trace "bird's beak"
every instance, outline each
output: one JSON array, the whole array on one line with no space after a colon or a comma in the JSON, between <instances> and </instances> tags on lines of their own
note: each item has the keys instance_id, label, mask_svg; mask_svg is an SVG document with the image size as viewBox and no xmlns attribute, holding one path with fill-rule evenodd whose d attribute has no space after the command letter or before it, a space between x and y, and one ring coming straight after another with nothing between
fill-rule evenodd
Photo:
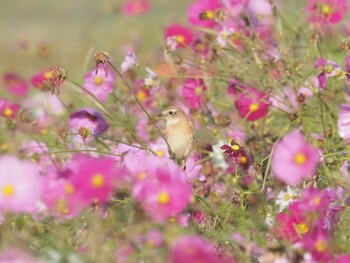
<instances>
[{"instance_id":1,"label":"bird's beak","mask_svg":"<svg viewBox=\"0 0 350 263\"><path fill-rule=\"evenodd\" d=\"M155 115L157 117L162 117L163 115L163 113L161 112Z\"/></svg>"}]
</instances>

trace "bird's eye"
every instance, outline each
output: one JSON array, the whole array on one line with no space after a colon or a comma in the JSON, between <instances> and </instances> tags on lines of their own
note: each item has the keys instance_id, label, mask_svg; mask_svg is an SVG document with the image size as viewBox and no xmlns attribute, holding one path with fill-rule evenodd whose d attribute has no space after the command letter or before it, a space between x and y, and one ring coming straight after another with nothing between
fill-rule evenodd
<instances>
[{"instance_id":1,"label":"bird's eye","mask_svg":"<svg viewBox=\"0 0 350 263\"><path fill-rule=\"evenodd\" d=\"M169 111L169 115L173 115L175 113L173 111Z\"/></svg>"}]
</instances>

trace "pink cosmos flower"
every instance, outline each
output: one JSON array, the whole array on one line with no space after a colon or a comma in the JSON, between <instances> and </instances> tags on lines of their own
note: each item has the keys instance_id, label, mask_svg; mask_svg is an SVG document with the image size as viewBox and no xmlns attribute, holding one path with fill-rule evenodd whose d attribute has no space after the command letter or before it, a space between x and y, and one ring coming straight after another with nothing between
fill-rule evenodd
<instances>
[{"instance_id":1,"label":"pink cosmos flower","mask_svg":"<svg viewBox=\"0 0 350 263\"><path fill-rule=\"evenodd\" d=\"M103 157L95 158L85 154L77 154L72 157L68 167L71 171L71 175L68 179L71 184L73 196L80 200L81 204L89 205L95 203L105 204L109 199L112 192L117 186L118 182L123 182L125 174L116 164L115 159L108 157Z\"/></svg>"},{"instance_id":2,"label":"pink cosmos flower","mask_svg":"<svg viewBox=\"0 0 350 263\"><path fill-rule=\"evenodd\" d=\"M321 89L325 89L327 84L327 78L330 77L336 76L340 73L341 69L341 66L338 64L334 62L329 60L325 60L322 58L318 58L314 67L320 69L321 72L320 73L318 76L319 88Z\"/></svg>"},{"instance_id":3,"label":"pink cosmos flower","mask_svg":"<svg viewBox=\"0 0 350 263\"><path fill-rule=\"evenodd\" d=\"M74 189L70 181L64 177L70 176L71 171L67 170L60 172L53 170L52 172L48 173L48 175L44 177L44 186L45 190L42 195L42 199L44 203L47 207L50 213L54 216L68 218L72 218L78 215L82 210L87 208L91 204L82 204L80 200L74 195Z\"/></svg>"},{"instance_id":4,"label":"pink cosmos flower","mask_svg":"<svg viewBox=\"0 0 350 263\"><path fill-rule=\"evenodd\" d=\"M29 141L25 142L20 148L20 152L22 155L23 153L26 158L30 159L33 163L38 164L40 164L40 169L43 173L45 171L45 167L52 164L51 159L49 155L49 150L47 146L44 142L39 142L32 140Z\"/></svg>"},{"instance_id":5,"label":"pink cosmos flower","mask_svg":"<svg viewBox=\"0 0 350 263\"><path fill-rule=\"evenodd\" d=\"M314 174L316 170L317 165L319 161L319 155L317 150L312 145L307 142L302 134L298 131L294 131L289 133L282 138L275 146L273 151L272 162L272 167L273 175L280 180L289 185L294 186L298 184L305 178L311 178Z\"/></svg>"},{"instance_id":6,"label":"pink cosmos flower","mask_svg":"<svg viewBox=\"0 0 350 263\"><path fill-rule=\"evenodd\" d=\"M173 23L166 27L164 35L165 35L165 39L169 38L170 37L175 37L176 41L178 42L178 46L179 48L183 47L188 46L192 43L193 38L193 34L191 30L190 29L186 27L181 25L182 24Z\"/></svg>"},{"instance_id":7,"label":"pink cosmos flower","mask_svg":"<svg viewBox=\"0 0 350 263\"><path fill-rule=\"evenodd\" d=\"M293 89L287 87L282 90L280 90L271 95L269 99L271 106L281 110L287 113L292 113L298 111L299 107L296 94Z\"/></svg>"},{"instance_id":8,"label":"pink cosmos flower","mask_svg":"<svg viewBox=\"0 0 350 263\"><path fill-rule=\"evenodd\" d=\"M131 16L134 15L138 15L146 13L149 9L150 7L149 1L147 0L128 0L123 4L122 9L123 14Z\"/></svg>"},{"instance_id":9,"label":"pink cosmos flower","mask_svg":"<svg viewBox=\"0 0 350 263\"><path fill-rule=\"evenodd\" d=\"M256 89L249 87L245 87L243 91L239 92L236 98L235 102L235 106L239 114L242 118L246 118L247 121L254 121L264 117L268 114L268 109L270 104L268 100L269 100L268 96L264 93Z\"/></svg>"},{"instance_id":10,"label":"pink cosmos flower","mask_svg":"<svg viewBox=\"0 0 350 263\"><path fill-rule=\"evenodd\" d=\"M95 69L94 69L87 74L85 76L85 81L83 85L83 89L84 88L93 95L99 100L103 103L106 102L108 95L112 93L113 91L113 86L116 80L116 76L114 72L111 68L110 66L106 66L107 72L100 70L96 73ZM84 91L84 94L88 93Z\"/></svg>"},{"instance_id":11,"label":"pink cosmos flower","mask_svg":"<svg viewBox=\"0 0 350 263\"><path fill-rule=\"evenodd\" d=\"M338 128L340 137L341 137L347 142L349 142L350 140L350 105L342 104L341 106L340 104L340 109L338 119Z\"/></svg>"},{"instance_id":12,"label":"pink cosmos flower","mask_svg":"<svg viewBox=\"0 0 350 263\"><path fill-rule=\"evenodd\" d=\"M310 230L312 226L313 222L311 218L306 216L305 211L302 209L300 201L295 201L289 205L289 213L281 212L276 216L276 225L274 229L274 232L278 238L286 239L293 243L297 242L307 234Z\"/></svg>"},{"instance_id":13,"label":"pink cosmos flower","mask_svg":"<svg viewBox=\"0 0 350 263\"><path fill-rule=\"evenodd\" d=\"M309 14L309 21L314 23L329 24L327 23L335 24L339 23L343 18L346 14L348 9L348 5L346 0L309 0L306 9Z\"/></svg>"},{"instance_id":14,"label":"pink cosmos flower","mask_svg":"<svg viewBox=\"0 0 350 263\"><path fill-rule=\"evenodd\" d=\"M335 263L346 263L350 262L350 255L340 255L335 259Z\"/></svg>"},{"instance_id":15,"label":"pink cosmos flower","mask_svg":"<svg viewBox=\"0 0 350 263\"><path fill-rule=\"evenodd\" d=\"M134 184L133 191L133 195L135 199L143 204L145 210L150 217L157 222L162 223L172 216L174 216L181 212L188 204L192 195L192 186L187 182L185 173L175 164L170 160L159 159L145 165L152 165L153 172L147 175L142 179Z\"/></svg>"},{"instance_id":16,"label":"pink cosmos flower","mask_svg":"<svg viewBox=\"0 0 350 263\"><path fill-rule=\"evenodd\" d=\"M203 99L203 94L207 89L202 79L199 79L189 78L185 80L184 85L182 89L182 95L188 107L189 107L196 110L200 109Z\"/></svg>"},{"instance_id":17,"label":"pink cosmos flower","mask_svg":"<svg viewBox=\"0 0 350 263\"><path fill-rule=\"evenodd\" d=\"M6 248L1 250L0 253L0 262L3 263L42 263L45 262L41 260L33 257L25 251L23 250L24 251L15 248L7 247Z\"/></svg>"},{"instance_id":18,"label":"pink cosmos flower","mask_svg":"<svg viewBox=\"0 0 350 263\"><path fill-rule=\"evenodd\" d=\"M39 170L38 166L28 161L23 161L14 156L8 155L4 155L0 157L0 210L7 210L15 212L34 212L37 207L36 205L39 200L43 190L42 179L39 175Z\"/></svg>"},{"instance_id":19,"label":"pink cosmos flower","mask_svg":"<svg viewBox=\"0 0 350 263\"><path fill-rule=\"evenodd\" d=\"M188 19L191 24L208 28L212 28L216 26L217 24L214 19L215 13L218 9L222 8L222 4L220 0L196 0L195 3L189 6L187 11L188 13Z\"/></svg>"},{"instance_id":20,"label":"pink cosmos flower","mask_svg":"<svg viewBox=\"0 0 350 263\"><path fill-rule=\"evenodd\" d=\"M100 113L94 109L90 108L83 108L71 114L69 121L69 126L72 131L80 135L84 142L91 141L92 139L91 135L97 136L103 133L108 130L109 126Z\"/></svg>"},{"instance_id":21,"label":"pink cosmos flower","mask_svg":"<svg viewBox=\"0 0 350 263\"><path fill-rule=\"evenodd\" d=\"M53 76L50 68L45 70L41 71L32 76L31 81L32 85L36 88L43 90L49 89L50 85L50 81Z\"/></svg>"},{"instance_id":22,"label":"pink cosmos flower","mask_svg":"<svg viewBox=\"0 0 350 263\"><path fill-rule=\"evenodd\" d=\"M199 236L184 235L178 239L174 246L172 250L171 261L173 263L188 263L192 262L211 263L223 263L234 262L227 258L221 257L217 255L214 245L208 241Z\"/></svg>"},{"instance_id":23,"label":"pink cosmos flower","mask_svg":"<svg viewBox=\"0 0 350 263\"><path fill-rule=\"evenodd\" d=\"M18 75L14 73L6 73L3 77L3 79L4 87L12 94L16 96L23 96L27 95L28 91L28 87L25 81Z\"/></svg>"},{"instance_id":24,"label":"pink cosmos flower","mask_svg":"<svg viewBox=\"0 0 350 263\"><path fill-rule=\"evenodd\" d=\"M19 104L14 104L10 103L7 99L1 99L0 97L0 116L7 118L15 119L20 108Z\"/></svg>"},{"instance_id":25,"label":"pink cosmos flower","mask_svg":"<svg viewBox=\"0 0 350 263\"><path fill-rule=\"evenodd\" d=\"M121 65L121 72L124 73L131 69L132 69L136 66L137 62L137 59L135 53L131 52L128 52L125 57L124 60Z\"/></svg>"},{"instance_id":26,"label":"pink cosmos flower","mask_svg":"<svg viewBox=\"0 0 350 263\"><path fill-rule=\"evenodd\" d=\"M314 230L307 235L306 235L304 240L303 241L303 246L305 250L310 251L314 259L319 261L320 262L330 262L333 257L333 252L330 234L322 227L323 226L319 224L313 229Z\"/></svg>"},{"instance_id":27,"label":"pink cosmos flower","mask_svg":"<svg viewBox=\"0 0 350 263\"><path fill-rule=\"evenodd\" d=\"M349 85L350 83L350 55L348 56L346 56L345 71L347 73L346 76L346 80Z\"/></svg>"}]
</instances>

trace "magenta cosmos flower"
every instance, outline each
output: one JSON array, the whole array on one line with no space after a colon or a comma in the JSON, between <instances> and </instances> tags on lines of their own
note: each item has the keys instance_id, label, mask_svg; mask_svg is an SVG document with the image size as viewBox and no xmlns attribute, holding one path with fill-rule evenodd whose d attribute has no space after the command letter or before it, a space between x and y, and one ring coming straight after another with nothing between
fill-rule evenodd
<instances>
[{"instance_id":1,"label":"magenta cosmos flower","mask_svg":"<svg viewBox=\"0 0 350 263\"><path fill-rule=\"evenodd\" d=\"M83 154L77 154L73 156L71 161L68 166L71 172L71 176L67 179L71 182L71 190L73 198L77 198L82 204L89 205L93 203L106 203L109 199L113 190L116 189L118 182L121 182L125 173L117 166L115 160L109 157L103 157L95 158L89 155Z\"/></svg>"},{"instance_id":2,"label":"magenta cosmos flower","mask_svg":"<svg viewBox=\"0 0 350 263\"><path fill-rule=\"evenodd\" d=\"M274 229L274 232L277 237L287 240L292 243L294 243L301 240L305 235L309 233L309 232L312 227L313 222L312 217L306 215L305 211L302 207L301 201L296 201L290 204L288 209L288 213L280 212L276 217L276 225Z\"/></svg>"},{"instance_id":3,"label":"magenta cosmos flower","mask_svg":"<svg viewBox=\"0 0 350 263\"><path fill-rule=\"evenodd\" d=\"M195 3L190 6L189 7L187 11L188 13L188 19L191 24L208 28L212 28L216 26L217 24L214 19L215 13L218 9L222 8L222 4L220 0L196 0Z\"/></svg>"},{"instance_id":4,"label":"magenta cosmos flower","mask_svg":"<svg viewBox=\"0 0 350 263\"><path fill-rule=\"evenodd\" d=\"M216 254L215 246L211 243L200 236L196 236L184 235L178 239L174 246L172 250L171 261L173 263L188 263L192 262L211 263L222 263L235 262L227 258L221 257Z\"/></svg>"},{"instance_id":5,"label":"magenta cosmos flower","mask_svg":"<svg viewBox=\"0 0 350 263\"><path fill-rule=\"evenodd\" d=\"M107 72L99 70L96 75L96 73L95 69L94 69L87 74L85 76L85 81L83 85L84 90L85 89L103 103L106 102L108 95L112 93L113 91L113 87L116 80L116 76L114 72L109 65L108 67L107 65ZM87 92L84 91L85 95Z\"/></svg>"},{"instance_id":6,"label":"magenta cosmos flower","mask_svg":"<svg viewBox=\"0 0 350 263\"><path fill-rule=\"evenodd\" d=\"M239 114L242 118L246 118L247 121L254 121L264 117L268 114L269 105L270 105L268 96L264 93L259 91L256 89L249 87L245 87L242 91L238 93L235 102L235 106Z\"/></svg>"},{"instance_id":7,"label":"magenta cosmos flower","mask_svg":"<svg viewBox=\"0 0 350 263\"><path fill-rule=\"evenodd\" d=\"M187 182L185 173L175 164L171 161L163 158L159 158L150 164L143 163L142 165L153 165L153 172L147 175L143 178L139 176L140 181L135 183L133 189L133 195L135 199L143 204L145 210L150 217L157 222L162 223L171 217L176 215L186 208L192 195L192 186Z\"/></svg>"},{"instance_id":8,"label":"magenta cosmos flower","mask_svg":"<svg viewBox=\"0 0 350 263\"><path fill-rule=\"evenodd\" d=\"M3 79L4 87L12 94L16 96L23 96L27 95L28 91L28 87L25 81L18 75L14 73L6 73L3 77Z\"/></svg>"},{"instance_id":9,"label":"magenta cosmos flower","mask_svg":"<svg viewBox=\"0 0 350 263\"><path fill-rule=\"evenodd\" d=\"M184 98L185 102L189 108L197 110L200 109L205 91L207 90L207 88L204 84L203 80L201 79L200 79L189 78L185 80L184 85L182 89L182 95Z\"/></svg>"},{"instance_id":10,"label":"magenta cosmos flower","mask_svg":"<svg viewBox=\"0 0 350 263\"><path fill-rule=\"evenodd\" d=\"M280 180L289 185L295 186L301 182L305 178L311 178L314 174L316 170L317 165L320 159L317 149L307 142L304 137L299 131L294 131L296 132L291 132L286 135L276 144L272 154L272 167L273 175Z\"/></svg>"},{"instance_id":11,"label":"magenta cosmos flower","mask_svg":"<svg viewBox=\"0 0 350 263\"><path fill-rule=\"evenodd\" d=\"M312 255L313 259L317 260L319 262L330 262L333 258L333 250L334 244L332 244L331 236L330 235L327 230L324 229L321 223L318 223L314 229L307 235L306 235L304 240L303 241L303 246L306 251L310 251Z\"/></svg>"},{"instance_id":12,"label":"magenta cosmos flower","mask_svg":"<svg viewBox=\"0 0 350 263\"><path fill-rule=\"evenodd\" d=\"M21 107L17 104L13 104L11 103L6 99L0 99L0 116L7 118L10 118L15 119L20 108Z\"/></svg>"},{"instance_id":13,"label":"magenta cosmos flower","mask_svg":"<svg viewBox=\"0 0 350 263\"><path fill-rule=\"evenodd\" d=\"M188 28L182 25L175 23L166 27L164 35L165 35L165 39L166 39L170 37L175 37L176 40L178 44L178 47L182 47L189 46L192 42L193 39L193 35L192 31Z\"/></svg>"},{"instance_id":14,"label":"magenta cosmos flower","mask_svg":"<svg viewBox=\"0 0 350 263\"><path fill-rule=\"evenodd\" d=\"M322 58L318 58L314 66L314 68L318 68L321 72L319 74L317 78L318 80L318 84L320 89L325 89L327 84L327 81L328 77L338 76L341 70L341 66L338 64L334 62L329 60L325 60Z\"/></svg>"},{"instance_id":15,"label":"magenta cosmos flower","mask_svg":"<svg viewBox=\"0 0 350 263\"><path fill-rule=\"evenodd\" d=\"M78 134L82 137L83 141L92 140L92 136L91 138L90 135L95 135L95 136L99 135L108 130L109 126L108 124L100 113L94 109L90 108L83 108L71 114L69 121L69 126L72 131Z\"/></svg>"},{"instance_id":16,"label":"magenta cosmos flower","mask_svg":"<svg viewBox=\"0 0 350 263\"><path fill-rule=\"evenodd\" d=\"M347 13L348 7L347 0L309 0L306 9L309 14L309 20L314 23L318 23L327 24L327 23L336 24L340 22Z\"/></svg>"},{"instance_id":17,"label":"magenta cosmos flower","mask_svg":"<svg viewBox=\"0 0 350 263\"><path fill-rule=\"evenodd\" d=\"M132 16L133 15L138 15L146 13L149 10L150 6L149 2L146 0L128 0L123 4L122 9L123 14Z\"/></svg>"},{"instance_id":18,"label":"magenta cosmos flower","mask_svg":"<svg viewBox=\"0 0 350 263\"><path fill-rule=\"evenodd\" d=\"M50 80L52 79L53 75L51 71L51 69L46 69L39 72L32 76L31 81L32 85L36 88L40 89L41 90L49 89L50 85Z\"/></svg>"},{"instance_id":19,"label":"magenta cosmos flower","mask_svg":"<svg viewBox=\"0 0 350 263\"><path fill-rule=\"evenodd\" d=\"M17 212L34 212L36 209L36 204L39 200L43 190L42 179L39 174L38 166L28 161L23 161L14 156L8 155L3 155L0 159L0 210L7 210Z\"/></svg>"}]
</instances>

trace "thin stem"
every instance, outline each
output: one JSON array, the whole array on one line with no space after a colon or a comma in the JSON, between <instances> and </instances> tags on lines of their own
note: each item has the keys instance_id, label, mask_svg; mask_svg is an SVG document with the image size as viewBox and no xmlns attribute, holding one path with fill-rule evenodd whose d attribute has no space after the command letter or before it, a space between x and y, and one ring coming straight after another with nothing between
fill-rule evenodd
<instances>
[{"instance_id":1,"label":"thin stem","mask_svg":"<svg viewBox=\"0 0 350 263\"><path fill-rule=\"evenodd\" d=\"M166 143L169 149L171 149L171 148L167 140L157 125L153 119L144 107L140 101L134 93L134 91L132 88L123 76L109 60L108 62L109 64L122 80L131 93L135 100L142 110L146 115L156 129L158 133L159 133ZM153 150L152 152L154 153Z\"/></svg>"}]
</instances>

